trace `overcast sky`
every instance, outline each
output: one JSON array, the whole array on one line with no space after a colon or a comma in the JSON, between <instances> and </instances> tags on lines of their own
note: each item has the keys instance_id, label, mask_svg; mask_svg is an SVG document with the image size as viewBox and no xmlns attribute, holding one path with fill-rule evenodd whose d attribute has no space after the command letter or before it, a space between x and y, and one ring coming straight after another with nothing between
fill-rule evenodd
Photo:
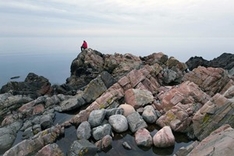
<instances>
[{"instance_id":1,"label":"overcast sky","mask_svg":"<svg viewBox=\"0 0 234 156\"><path fill-rule=\"evenodd\" d=\"M141 55L162 51L166 54L178 57L184 55L188 56L201 55L206 58L214 58L225 52L233 53L234 49L234 0L133 0L104 0L100 1L96 0L0 0L0 33L1 41L0 46L3 47L0 53L10 49L15 45L18 49L25 44L29 43L34 46L39 45L43 45L44 40L51 45L50 49L53 50L53 46L61 45L62 50L67 48L64 42L65 38L73 38L69 40L69 48L73 47L73 49L77 48L83 38L87 39L89 44L95 49L106 52L110 51L127 52L135 53ZM29 40L21 45L21 41L7 39L5 38L19 38L44 38L43 41L38 40ZM60 43L55 43L49 38L64 38ZM13 42L10 46L9 42Z\"/></svg>"}]
</instances>

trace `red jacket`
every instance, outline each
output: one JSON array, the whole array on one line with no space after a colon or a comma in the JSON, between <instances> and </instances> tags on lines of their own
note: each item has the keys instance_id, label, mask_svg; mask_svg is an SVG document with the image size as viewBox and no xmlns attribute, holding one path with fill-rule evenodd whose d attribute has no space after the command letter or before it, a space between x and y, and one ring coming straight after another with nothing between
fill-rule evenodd
<instances>
[{"instance_id":1,"label":"red jacket","mask_svg":"<svg viewBox=\"0 0 234 156\"><path fill-rule=\"evenodd\" d=\"M85 41L83 41L83 43L81 47L85 49L88 48L87 42Z\"/></svg>"}]
</instances>

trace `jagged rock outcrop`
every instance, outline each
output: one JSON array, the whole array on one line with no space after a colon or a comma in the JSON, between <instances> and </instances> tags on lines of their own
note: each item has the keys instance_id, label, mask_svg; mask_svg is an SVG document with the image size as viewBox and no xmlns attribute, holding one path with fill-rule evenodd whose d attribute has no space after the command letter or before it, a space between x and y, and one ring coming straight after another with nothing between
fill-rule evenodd
<instances>
[{"instance_id":1,"label":"jagged rock outcrop","mask_svg":"<svg viewBox=\"0 0 234 156\"><path fill-rule=\"evenodd\" d=\"M40 96L47 95L51 94L52 90L51 84L48 79L42 76L39 76L33 73L29 73L25 79L24 82L15 82L13 81L9 82L1 88L0 93L5 93L10 91L15 95L19 94L24 95L28 95L34 99Z\"/></svg>"},{"instance_id":2,"label":"jagged rock outcrop","mask_svg":"<svg viewBox=\"0 0 234 156\"><path fill-rule=\"evenodd\" d=\"M195 136L200 140L204 139L206 137L213 131L221 126L225 124L228 124L234 127L234 118L233 114L234 110L234 100L232 99L228 99L222 95L218 93L212 97L202 108L197 111L193 118L193 127Z\"/></svg>"},{"instance_id":3,"label":"jagged rock outcrop","mask_svg":"<svg viewBox=\"0 0 234 156\"><path fill-rule=\"evenodd\" d=\"M190 72L185 74L183 78L183 81L189 81L193 82L199 86L202 90L211 96L212 96L217 93L224 93L228 88L234 84L234 77L231 77L224 69L220 68L215 68L209 67L207 68L200 66L199 67Z\"/></svg>"},{"instance_id":4,"label":"jagged rock outcrop","mask_svg":"<svg viewBox=\"0 0 234 156\"><path fill-rule=\"evenodd\" d=\"M186 62L186 63L189 69L192 70L195 68L199 67L197 66L211 67L218 68L222 68L227 70L231 70L234 66L234 54L228 53L223 53L223 54L216 58L213 58L215 59L209 61L204 59L201 57L196 57L198 56L192 57Z\"/></svg>"},{"instance_id":5,"label":"jagged rock outcrop","mask_svg":"<svg viewBox=\"0 0 234 156\"><path fill-rule=\"evenodd\" d=\"M180 62L176 59L172 57L168 58L168 56L162 53L154 53L151 55L144 57L138 57L131 54L120 54L116 53L113 55L107 54L103 54L95 50L89 49L83 51L78 55L76 59L74 59L71 65L71 76L67 80L67 84L74 86L77 88L81 88L88 84L91 80L97 77L102 71L106 71L112 75L117 81L124 76L134 69L139 69L145 65L154 65L163 66L160 68L158 68L158 72L160 72L161 78L161 83L170 84L176 83L180 83L181 79L183 76L183 72L186 71L187 67L185 63Z\"/></svg>"}]
</instances>

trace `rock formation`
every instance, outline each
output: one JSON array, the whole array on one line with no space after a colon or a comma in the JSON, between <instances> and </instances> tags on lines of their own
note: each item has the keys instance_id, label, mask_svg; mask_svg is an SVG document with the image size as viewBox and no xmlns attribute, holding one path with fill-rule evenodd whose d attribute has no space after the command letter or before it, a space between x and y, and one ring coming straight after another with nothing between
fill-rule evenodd
<instances>
[{"instance_id":1,"label":"rock formation","mask_svg":"<svg viewBox=\"0 0 234 156\"><path fill-rule=\"evenodd\" d=\"M191 58L186 64L162 53L156 53L143 57L138 57L131 54L105 54L89 48L83 51L71 63L71 75L64 84L51 86L50 82L45 78L32 73L28 75L24 82L9 82L1 88L0 101L1 130L0 141L0 153L5 156L18 154L23 155L41 155L45 154L52 155L94 155L100 152L113 150L113 138L123 135L127 132L133 136L137 146L149 147L154 146L158 148L170 148L174 146L176 140L174 134L178 131L197 141L187 147L181 148L175 155L180 156L185 155L220 154L222 150L228 155L233 152L224 149L229 147L233 141L230 136L232 135L234 105L234 77L224 69L232 69L233 65L229 63L224 66L209 67L200 63L195 64ZM73 127L75 136L69 144L69 149L65 151L59 144L59 139L68 137L64 134ZM150 125L161 127L154 135L149 132ZM58 121L59 115L73 112L71 116ZM126 140L121 144L130 151L132 147ZM232 55L224 54L220 58L232 59ZM216 138L223 138L227 145L219 146L222 140ZM20 133L23 139L17 142L17 137ZM192 70L187 72L187 65ZM203 146L208 142L208 146ZM192 66L189 62L193 62Z\"/></svg>"}]
</instances>

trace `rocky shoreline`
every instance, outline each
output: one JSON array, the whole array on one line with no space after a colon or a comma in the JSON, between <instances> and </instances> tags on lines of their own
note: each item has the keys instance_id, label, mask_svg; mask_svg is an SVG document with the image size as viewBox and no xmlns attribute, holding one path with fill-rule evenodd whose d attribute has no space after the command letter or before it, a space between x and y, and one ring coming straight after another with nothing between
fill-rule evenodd
<instances>
[{"instance_id":1,"label":"rocky shoreline","mask_svg":"<svg viewBox=\"0 0 234 156\"><path fill-rule=\"evenodd\" d=\"M183 63L162 53L156 53L143 57L138 57L131 54L103 54L95 50L88 49L81 52L71 63L71 76L67 79L65 84L59 85L53 85L44 77L30 72L24 82L10 82L3 86L0 91L1 123L0 134L0 154L5 156L20 155L34 155L38 156L47 155L101 155L102 150L108 154L108 150L114 149L113 142L114 136L129 131L133 134L136 144L141 147L169 148L175 145L175 138L174 133L179 132L196 141L189 145L180 149L174 154L175 156L194 155L230 155L234 152L232 147L234 132L233 128L234 124L233 120L234 90L233 62L234 55L225 53L214 60L215 67L200 58L194 57ZM61 148L56 142L61 138L66 138L65 131L71 127L76 127L76 137L66 153ZM73 115L59 123L55 122L57 113L72 113ZM157 125L161 128L152 136L147 128L153 124ZM127 150L131 150L131 146L126 141L121 144ZM20 131L23 138L18 143L14 143ZM226 61L221 61L221 58L226 58Z\"/></svg>"}]
</instances>

